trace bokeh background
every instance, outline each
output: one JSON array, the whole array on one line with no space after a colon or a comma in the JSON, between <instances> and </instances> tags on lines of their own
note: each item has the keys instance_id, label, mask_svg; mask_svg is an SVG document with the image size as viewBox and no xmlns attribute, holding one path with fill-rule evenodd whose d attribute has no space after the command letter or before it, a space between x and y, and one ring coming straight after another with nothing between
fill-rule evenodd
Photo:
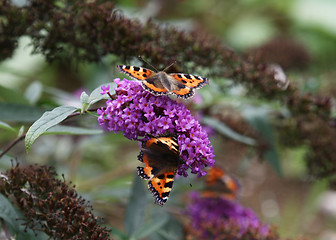
<instances>
[{"instance_id":1,"label":"bokeh background","mask_svg":"<svg viewBox=\"0 0 336 240\"><path fill-rule=\"evenodd\" d=\"M305 235L311 239L336 240L336 193L328 178L316 177L308 172L306 158L311 150L311 145L305 142L301 135L292 135L288 129L295 120L287 106L277 99L265 99L246 90L246 86L232 83L232 79L218 76L211 78L212 69L199 67L192 73L210 78L210 85L198 90L197 101L189 103L191 109L203 120L208 116L214 116L221 121L220 125L210 124L209 130L216 157L216 164L224 168L238 179L242 185L240 201L244 206L252 208L264 222L275 224L282 238L289 238ZM137 0L114 1L116 8L127 18L135 18L144 24L149 20L163 27L174 27L181 31L194 31L219 38L218 44L222 44L244 58L281 66L282 72L286 74L285 81L295 86L300 94L308 94L325 97L331 96L331 118L325 123L335 127L335 109L334 98L336 91L336 0L228 0L224 1L206 0L155 0L151 1ZM25 152L24 142L20 141L0 162L0 168L3 172L11 167L13 157L22 165L36 163L54 166L59 174L64 173L66 180L74 183L78 192L93 204L96 215L104 217L107 226L123 231L125 211L131 191L139 150L139 143L127 139L120 133L100 133L96 117L88 114L66 121L69 126L80 126L92 130L92 134L74 135L43 135L34 144L29 154ZM98 86L119 77L126 77L117 72L116 64L144 65L133 55L127 59L117 54L107 54L94 61L82 61L76 57L71 61L59 59L47 59L45 54L34 50L31 37L23 35L18 38L17 46L13 55L3 56L0 65L0 121L7 123L18 131L21 127L25 131L46 110L61 105L80 106L79 97L83 90L89 93ZM152 196L148 191L148 212L163 211L179 219L185 203L187 192L202 188L202 180L191 176L187 179L177 178L169 200L164 208L153 204ZM0 145L2 150L15 138L17 133L0 129ZM261 135L264 143L256 147L245 139L259 139ZM15 0L11 3L22 8L30 2ZM177 62L179 70L188 72L189 65ZM71 1L54 1L56 5L71 5ZM151 62L154 66L163 67L163 62ZM4 25L7 17L2 14L0 21ZM316 138L320 138L323 132L319 134L317 129ZM268 152L265 156L265 145ZM6 35L0 37L5 40Z\"/></svg>"}]
</instances>

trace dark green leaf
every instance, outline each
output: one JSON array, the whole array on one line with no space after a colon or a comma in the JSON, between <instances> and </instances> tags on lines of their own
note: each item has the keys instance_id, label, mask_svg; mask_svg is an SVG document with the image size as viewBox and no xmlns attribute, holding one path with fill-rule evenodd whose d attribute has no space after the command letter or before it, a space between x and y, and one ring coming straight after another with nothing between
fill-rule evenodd
<instances>
[{"instance_id":1,"label":"dark green leaf","mask_svg":"<svg viewBox=\"0 0 336 240\"><path fill-rule=\"evenodd\" d=\"M160 216L158 217L153 217L151 221L148 222L143 225L135 232L131 238L136 239L142 239L149 236L153 233L160 229L164 224L168 222L169 218L170 217L166 214L160 214Z\"/></svg>"},{"instance_id":2,"label":"dark green leaf","mask_svg":"<svg viewBox=\"0 0 336 240\"><path fill-rule=\"evenodd\" d=\"M256 141L253 139L242 135L236 132L230 128L224 123L217 120L213 118L205 117L203 117L202 122L203 123L209 126L210 126L220 133L232 139L245 144L254 146L256 145Z\"/></svg>"},{"instance_id":3,"label":"dark green leaf","mask_svg":"<svg viewBox=\"0 0 336 240\"><path fill-rule=\"evenodd\" d=\"M1 112L0 116L0 120L3 121L27 122L32 122L38 119L42 115L44 111L40 108L28 105L19 104L13 103L0 103L0 112Z\"/></svg>"},{"instance_id":4,"label":"dark green leaf","mask_svg":"<svg viewBox=\"0 0 336 240\"><path fill-rule=\"evenodd\" d=\"M113 235L113 239L120 240L128 240L127 235L126 237L125 233L118 229L113 227L111 227L112 231L111 232L112 237Z\"/></svg>"},{"instance_id":5,"label":"dark green leaf","mask_svg":"<svg viewBox=\"0 0 336 240\"><path fill-rule=\"evenodd\" d=\"M278 154L276 147L276 142L273 134L274 131L269 121L268 114L268 110L261 108L254 108L250 107L250 108L244 110L242 113L254 130L258 132L262 140L267 142L268 145L266 150L264 151L263 156L270 164L276 172L280 175L282 175L282 170Z\"/></svg>"},{"instance_id":6,"label":"dark green leaf","mask_svg":"<svg viewBox=\"0 0 336 240\"><path fill-rule=\"evenodd\" d=\"M78 127L66 126L58 125L53 127L52 127L47 130L42 134L47 135L55 134L74 135L89 135L102 134L103 132L103 130L97 129L90 129Z\"/></svg>"},{"instance_id":7,"label":"dark green leaf","mask_svg":"<svg viewBox=\"0 0 336 240\"><path fill-rule=\"evenodd\" d=\"M51 111L48 111L43 114L42 117L35 122L33 124L28 130L26 135L25 140L26 151L29 152L30 149L35 140L48 129L56 125L61 122L71 114L77 110L77 108L69 106L61 106L56 108Z\"/></svg>"},{"instance_id":8,"label":"dark green leaf","mask_svg":"<svg viewBox=\"0 0 336 240\"><path fill-rule=\"evenodd\" d=\"M1 194L0 195L0 218L2 218L5 222L12 236L16 236L15 237L16 240L45 240L49 238L46 234L37 231L36 234L30 229L27 229L27 231L25 231L25 227L21 224L22 222L23 217L24 218L20 212L18 212L7 198Z\"/></svg>"},{"instance_id":9,"label":"dark green leaf","mask_svg":"<svg viewBox=\"0 0 336 240\"><path fill-rule=\"evenodd\" d=\"M147 197L146 197L148 193L144 185L144 181L136 174L134 176L133 184L129 201L128 205L127 205L125 221L124 222L127 236L129 237L134 235L134 234L140 227L143 224L144 220L145 213L147 200Z\"/></svg>"},{"instance_id":10,"label":"dark green leaf","mask_svg":"<svg viewBox=\"0 0 336 240\"><path fill-rule=\"evenodd\" d=\"M149 238L152 240L168 240L183 239L183 229L182 225L178 220L174 218L169 215L168 221L166 222L162 228L158 229L158 231L152 234ZM157 213L153 213L156 215L158 215ZM161 214L161 213L159 214L160 216ZM168 214L166 213L165 213L166 215Z\"/></svg>"},{"instance_id":11,"label":"dark green leaf","mask_svg":"<svg viewBox=\"0 0 336 240\"><path fill-rule=\"evenodd\" d=\"M9 228L10 227L12 229L17 229L17 224L16 220L18 217L16 211L10 202L6 197L1 194L0 195L0 218L4 219L4 220Z\"/></svg>"},{"instance_id":12,"label":"dark green leaf","mask_svg":"<svg viewBox=\"0 0 336 240\"><path fill-rule=\"evenodd\" d=\"M20 230L17 232L16 239L17 240L47 240L51 238L43 232L34 230L36 231L35 232L28 228L26 232L24 228L21 224L20 226Z\"/></svg>"}]
</instances>

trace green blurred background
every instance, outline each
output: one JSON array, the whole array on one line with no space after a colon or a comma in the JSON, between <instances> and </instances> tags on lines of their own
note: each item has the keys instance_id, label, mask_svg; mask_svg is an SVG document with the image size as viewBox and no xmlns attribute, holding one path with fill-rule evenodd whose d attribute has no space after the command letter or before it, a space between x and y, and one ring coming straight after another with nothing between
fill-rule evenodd
<instances>
[{"instance_id":1,"label":"green blurred background","mask_svg":"<svg viewBox=\"0 0 336 240\"><path fill-rule=\"evenodd\" d=\"M171 26L188 31L193 29L217 36L227 46L243 56L261 52L260 58L264 61L281 65L290 81L294 83L302 92L335 96L336 90L336 0L228 0L224 1L206 0L170 0L136 1L115 1L118 7L130 18L138 18L144 22L151 18L159 24ZM303 234L311 239L332 240L336 239L336 192L328 191L327 182L314 179L307 175L304 157L307 150L306 146L290 148L277 144L278 131L272 123L270 130L282 171L282 176L276 173L274 166L266 161L260 161L256 153L250 146L234 140L230 136L214 135L211 139L214 145L217 163L226 169L240 180L242 185L241 200L245 206L253 208L265 222L277 224L281 237L294 237ZM76 184L76 189L87 199L91 201L97 214L104 217L108 226L123 229L124 216L133 177L138 161L139 146L137 142L130 141L119 134L108 133L89 136L75 136L43 135L35 142L30 153L26 155L23 143L18 144L10 152L20 163L27 164L35 163L55 166L59 174L64 173L67 179ZM47 63L43 55L32 54L29 37L22 37L14 56L0 63L0 102L8 104L27 104L25 108L9 112L0 109L1 121L8 123L16 129L24 125L25 131L43 111L62 104L80 106L79 97L82 91L90 92L101 84L108 82L117 77L123 77L115 68L115 64L127 64L114 55L105 56L99 63L79 63L74 67L64 66L61 62ZM251 117L249 111L257 109L268 115L275 112L280 112L286 115L286 110L277 101L269 102L253 96L246 96L242 90L236 87L230 87L224 95L214 100L212 96L216 90L203 89L199 91L205 102L199 108L217 102L219 112L230 117L233 122ZM148 191L148 211L166 211L173 214L183 208L183 200L192 183L192 191L201 187L201 181L192 177L187 179L178 179L166 207L162 208L153 204L151 195ZM95 116L83 116L71 120L66 123L93 129L99 129ZM15 132L0 130L0 145L2 150L16 136ZM0 160L0 170L7 170L11 165L10 156ZM24 1L12 1L24 5ZM239 115L235 108L241 109ZM271 121L262 126L269 126ZM216 84L209 86L215 88Z\"/></svg>"}]
</instances>

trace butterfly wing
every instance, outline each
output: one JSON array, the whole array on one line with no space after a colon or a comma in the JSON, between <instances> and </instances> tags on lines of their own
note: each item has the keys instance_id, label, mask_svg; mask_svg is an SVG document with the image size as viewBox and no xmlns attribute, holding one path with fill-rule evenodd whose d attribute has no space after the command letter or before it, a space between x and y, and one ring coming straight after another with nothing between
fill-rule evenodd
<instances>
[{"instance_id":1,"label":"butterfly wing","mask_svg":"<svg viewBox=\"0 0 336 240\"><path fill-rule=\"evenodd\" d=\"M162 206L166 203L169 197L169 195L173 186L174 180L176 173L174 172L165 172L164 174L160 175L149 180L148 184L148 188L150 192L152 192L153 195L155 199L155 203L156 203Z\"/></svg>"},{"instance_id":2,"label":"butterfly wing","mask_svg":"<svg viewBox=\"0 0 336 240\"><path fill-rule=\"evenodd\" d=\"M167 74L163 72L159 72L157 73L151 70L142 67L138 67L125 65L118 65L117 67L120 72L124 73L132 78L140 81L143 88L148 91L155 95L165 95L170 93L182 98L188 99L194 95L194 89L200 88L209 82L207 78L205 78L189 74L175 73Z\"/></svg>"},{"instance_id":3,"label":"butterfly wing","mask_svg":"<svg viewBox=\"0 0 336 240\"><path fill-rule=\"evenodd\" d=\"M168 75L174 79L175 87L171 92L177 96L180 97L185 98L189 98L193 96L194 94L194 89L201 88L203 85L208 84L208 79L206 78L201 77L189 74L177 73L172 73Z\"/></svg>"},{"instance_id":4,"label":"butterfly wing","mask_svg":"<svg viewBox=\"0 0 336 240\"><path fill-rule=\"evenodd\" d=\"M177 73L170 73L172 74L168 74L178 81L187 87L195 89L200 88L204 85L208 84L209 82L210 81L206 78L189 74Z\"/></svg>"},{"instance_id":5,"label":"butterfly wing","mask_svg":"<svg viewBox=\"0 0 336 240\"><path fill-rule=\"evenodd\" d=\"M138 160L144 163L146 167L137 167L138 175L142 178L148 180L148 187L149 191L153 194L156 203L162 206L167 202L170 193L173 185L176 173L177 167L180 162L177 140L172 137L151 137L150 139L142 143L142 150L138 156Z\"/></svg>"},{"instance_id":6,"label":"butterfly wing","mask_svg":"<svg viewBox=\"0 0 336 240\"><path fill-rule=\"evenodd\" d=\"M167 94L168 90L162 85L161 81L157 78L157 73L151 70L142 67L138 67L123 65L118 65L117 67L120 72L124 73L132 78L136 80L140 80L143 88L148 91L155 95L160 95Z\"/></svg>"},{"instance_id":7,"label":"butterfly wing","mask_svg":"<svg viewBox=\"0 0 336 240\"><path fill-rule=\"evenodd\" d=\"M130 66L126 65L118 65L117 68L121 73L124 73L134 79L139 80L144 80L150 76L154 75L155 73L154 71L141 67Z\"/></svg>"},{"instance_id":8,"label":"butterfly wing","mask_svg":"<svg viewBox=\"0 0 336 240\"><path fill-rule=\"evenodd\" d=\"M141 84L144 89L155 95L161 95L168 94L168 89L164 87L160 80L157 77L157 75L152 75L151 77L143 81Z\"/></svg>"},{"instance_id":9,"label":"butterfly wing","mask_svg":"<svg viewBox=\"0 0 336 240\"><path fill-rule=\"evenodd\" d=\"M235 178L229 175L222 169L216 166L215 166L209 170L206 179L206 184L205 191L203 191L203 196L206 197L222 197L227 199L234 200L238 198L239 192L241 187L239 181Z\"/></svg>"}]
</instances>

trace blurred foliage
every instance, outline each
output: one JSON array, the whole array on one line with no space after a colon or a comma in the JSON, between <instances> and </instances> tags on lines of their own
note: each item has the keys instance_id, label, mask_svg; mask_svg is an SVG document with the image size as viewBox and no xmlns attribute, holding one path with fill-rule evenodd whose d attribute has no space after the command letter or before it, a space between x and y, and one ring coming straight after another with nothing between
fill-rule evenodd
<instances>
[{"instance_id":1,"label":"blurred foliage","mask_svg":"<svg viewBox=\"0 0 336 240\"><path fill-rule=\"evenodd\" d=\"M203 189L202 179L177 179L169 200L164 208L152 204L152 195L145 189L143 181L133 177L137 164L138 145L126 139L120 134L101 134L94 111L105 103L97 93L99 86L123 75L117 73L115 64L144 65L136 57L140 54L157 68L162 68L177 60L171 71L188 72L210 78L210 85L198 90L201 101L185 102L203 124L212 127L212 140L215 150L217 164L237 174L242 184L242 201L255 209L266 221L276 223L281 237L295 237L302 233L317 240L327 231L335 231L329 223L335 219L321 217L318 212L319 196L330 186L336 190L336 128L335 88L336 38L336 3L332 0L287 0L283 1L249 0L221 1L183 0L159 1L127 0L105 1L47 0L16 1L0 0L0 139L1 151L11 148L0 160L0 172L15 169L10 160L15 159L23 166L34 163L56 167L56 171L76 183L79 194L92 202L95 215L104 217L104 222L112 231L111 238L128 239L177 239L184 235L186 218L183 213L191 182L193 190ZM70 111L57 121L51 122L47 119L48 126L40 122L43 131L33 131L29 127L45 113L61 106L72 106L75 114ZM6 207L11 213L0 212L0 216L12 235L24 233L13 224L16 214L23 214L19 210ZM22 140L33 133L31 151L27 154ZM6 198L1 197L0 207L10 205Z\"/></svg>"}]
</instances>

